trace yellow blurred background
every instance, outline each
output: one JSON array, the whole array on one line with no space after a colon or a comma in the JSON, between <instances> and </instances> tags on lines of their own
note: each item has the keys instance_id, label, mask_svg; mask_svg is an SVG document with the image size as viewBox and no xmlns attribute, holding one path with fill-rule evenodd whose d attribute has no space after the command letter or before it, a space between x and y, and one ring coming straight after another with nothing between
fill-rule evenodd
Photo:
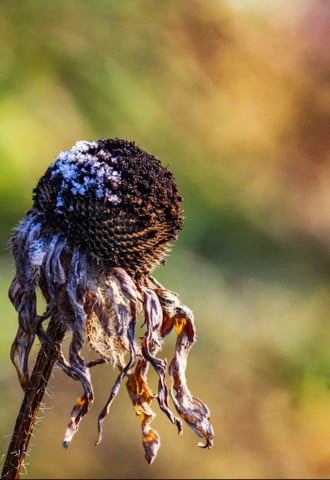
<instances>
[{"instance_id":1,"label":"yellow blurred background","mask_svg":"<svg viewBox=\"0 0 330 480\"><path fill-rule=\"evenodd\" d=\"M117 372L103 365L92 372L97 398L68 451L60 445L75 398L81 394L79 386L56 367L50 383L41 422L35 428L24 478L330 478L330 392L328 387L330 367L329 281L330 247L329 66L330 3L326 0L120 0L58 0L54 2L39 0L1 0L0 7L0 287L1 322L0 351L0 452L5 454L23 395L8 355L17 327L17 316L6 294L15 271L8 243L12 230L30 207L33 187L57 154L80 140L120 137L135 141L140 147L157 156L173 172L184 199L185 226L165 266L157 269L154 275L195 312L198 339L189 356L187 376L191 390L209 405L216 436L214 448L208 452L196 447L198 439L187 425L181 437L155 405L157 416L153 423L163 442L156 461L150 466L144 460L138 423L123 385L105 423L103 442L95 448L98 413L104 405ZM173 338L161 354L170 358L173 347Z\"/></svg>"}]
</instances>

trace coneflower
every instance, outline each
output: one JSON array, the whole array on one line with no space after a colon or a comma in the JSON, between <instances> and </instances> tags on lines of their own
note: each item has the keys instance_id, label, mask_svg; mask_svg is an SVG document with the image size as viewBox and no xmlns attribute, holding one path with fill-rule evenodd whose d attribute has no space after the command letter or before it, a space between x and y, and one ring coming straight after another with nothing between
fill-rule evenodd
<instances>
[{"instance_id":1,"label":"coneflower","mask_svg":"<svg viewBox=\"0 0 330 480\"><path fill-rule=\"evenodd\" d=\"M124 378L135 411L141 420L142 438L146 460L150 463L154 460L160 445L159 435L150 424L155 415L151 408L152 401L156 398L161 409L181 433L183 420L206 442L199 446L211 448L213 441L213 431L207 406L191 394L187 386L185 374L188 353L195 340L194 318L191 310L181 303L177 295L163 287L152 275L154 268L165 262L166 253L183 226L182 200L171 172L155 157L140 149L135 143L116 138L93 142L79 141L69 150L61 152L39 181L33 193L33 205L16 229L12 238L12 250L16 266L16 274L8 292L19 318L18 332L11 348L11 358L16 368L25 395L2 473L2 478L18 478L34 422L50 373L55 362L74 380L80 381L84 391L72 409L70 421L65 433L63 445L68 447L82 419L92 406L94 396L90 372L91 367L101 363L111 363L118 367L119 373L110 391L109 399L99 415L97 444L101 441L103 422ZM169 365L157 355L164 339L174 329L177 335L173 357ZM32 376L28 370L28 357L36 335L42 343ZM158 376L158 391L153 395L148 384L147 375L150 364ZM86 342L99 355L95 361L86 363L81 352ZM39 286L46 303L45 313L38 314L36 290ZM62 342L66 332L72 333L67 360L62 352ZM135 330L139 317L143 318L144 335L136 339ZM172 412L169 403L169 390L177 413ZM172 381L169 389L167 384L167 373ZM49 325L46 331L43 323L49 319Z\"/></svg>"}]
</instances>

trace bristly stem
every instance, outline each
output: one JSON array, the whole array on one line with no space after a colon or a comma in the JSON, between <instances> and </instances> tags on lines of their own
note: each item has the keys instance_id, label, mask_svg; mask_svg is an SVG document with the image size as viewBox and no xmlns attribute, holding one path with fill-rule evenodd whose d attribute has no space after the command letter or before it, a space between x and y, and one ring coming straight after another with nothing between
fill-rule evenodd
<instances>
[{"instance_id":1,"label":"bristly stem","mask_svg":"<svg viewBox=\"0 0 330 480\"><path fill-rule=\"evenodd\" d=\"M39 351L33 371L27 386L8 449L1 476L1 479L19 479L30 440L49 378L55 363L57 354L51 343L43 342ZM53 317L50 321L47 331L47 335L55 342L62 342L65 332L64 326Z\"/></svg>"}]
</instances>

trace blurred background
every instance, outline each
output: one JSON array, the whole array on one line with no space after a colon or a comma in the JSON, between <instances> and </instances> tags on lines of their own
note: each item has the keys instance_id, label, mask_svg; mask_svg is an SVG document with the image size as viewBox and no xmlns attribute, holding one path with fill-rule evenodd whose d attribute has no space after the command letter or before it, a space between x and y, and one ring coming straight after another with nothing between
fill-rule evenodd
<instances>
[{"instance_id":1,"label":"blurred background","mask_svg":"<svg viewBox=\"0 0 330 480\"><path fill-rule=\"evenodd\" d=\"M44 1L40 0L1 0L0 7L0 293L1 317L0 357L0 452L6 451L23 395L8 355L17 327L17 316L6 295L14 272L9 245L10 234L30 207L34 185L58 153L82 139L90 141L113 137L127 138L158 157L173 172L184 199L185 226L165 266L157 269L154 276L177 294L195 313L198 339L189 356L187 375L190 389L209 405L216 436L214 449L205 451L196 447L198 439L187 425L181 437L154 403L157 416L153 423L163 442L156 461L150 466L144 461L139 422L132 410L124 384L105 422L103 442L95 448L97 417L106 400L117 372L102 365L93 372L96 402L67 451L60 446L74 401L81 393L79 385L55 368L41 417L32 439L25 478L330 478L330 325L329 318L330 228L329 85L329 51L330 3L326 0L169 0L161 2L149 0ZM171 357L174 339L170 338L161 355Z\"/></svg>"}]
</instances>

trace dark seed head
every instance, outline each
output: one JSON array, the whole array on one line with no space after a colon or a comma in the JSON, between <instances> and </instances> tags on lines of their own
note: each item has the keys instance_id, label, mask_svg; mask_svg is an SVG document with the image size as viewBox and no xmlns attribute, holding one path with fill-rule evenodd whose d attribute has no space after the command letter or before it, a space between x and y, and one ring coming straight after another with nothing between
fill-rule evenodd
<instances>
[{"instance_id":1,"label":"dark seed head","mask_svg":"<svg viewBox=\"0 0 330 480\"><path fill-rule=\"evenodd\" d=\"M79 246L92 255L112 266L120 266L135 274L147 274L162 261L171 241L176 239L179 230L183 228L182 200L171 172L163 166L157 158L140 149L135 143L117 138L113 139L102 139L96 142L79 141L69 150L61 152L40 179L34 191L34 208L44 213L47 220L47 228L51 227L65 234L72 245Z\"/></svg>"}]
</instances>

